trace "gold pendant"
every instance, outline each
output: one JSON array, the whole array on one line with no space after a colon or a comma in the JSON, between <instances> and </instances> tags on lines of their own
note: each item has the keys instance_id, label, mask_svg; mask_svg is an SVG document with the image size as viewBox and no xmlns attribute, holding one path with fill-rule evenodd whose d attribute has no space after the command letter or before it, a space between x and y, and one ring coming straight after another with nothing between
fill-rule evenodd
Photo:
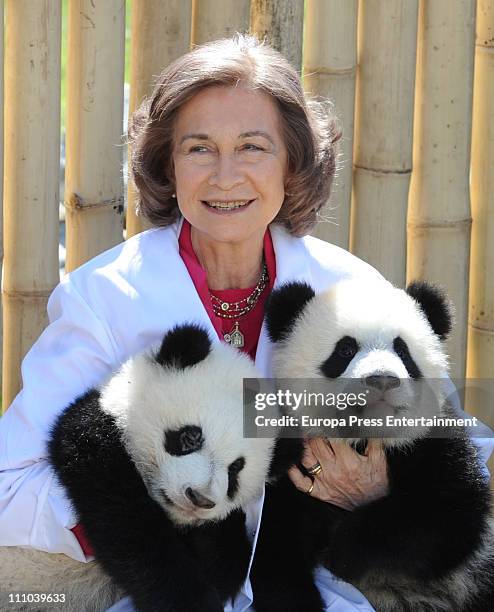
<instances>
[{"instance_id":1,"label":"gold pendant","mask_svg":"<svg viewBox=\"0 0 494 612\"><path fill-rule=\"evenodd\" d=\"M225 341L236 348L242 348L244 345L244 335L240 332L239 327L239 323L235 321L234 328L228 333L224 334Z\"/></svg>"}]
</instances>

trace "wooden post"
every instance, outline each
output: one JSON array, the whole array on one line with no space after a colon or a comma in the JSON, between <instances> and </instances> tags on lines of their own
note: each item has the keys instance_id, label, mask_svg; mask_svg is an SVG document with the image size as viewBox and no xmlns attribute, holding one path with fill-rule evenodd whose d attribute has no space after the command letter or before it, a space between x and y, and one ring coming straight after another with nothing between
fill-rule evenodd
<instances>
[{"instance_id":1,"label":"wooden post","mask_svg":"<svg viewBox=\"0 0 494 612\"><path fill-rule=\"evenodd\" d=\"M429 2L421 0L420 4L414 142L414 170L411 183L408 220L408 280L420 278L442 283L456 306L456 323L453 336L448 342L448 351L451 356L452 376L460 379L465 373L470 234L471 226L469 184L473 72L475 33L475 0L436 0Z\"/></svg>"},{"instance_id":2,"label":"wooden post","mask_svg":"<svg viewBox=\"0 0 494 612\"><path fill-rule=\"evenodd\" d=\"M357 78L354 157L354 190L353 194L350 247L353 252L380 270L387 279L400 286L404 286L406 274L406 224L407 204L412 161L413 99L415 75L417 19L418 7L416 0L359 0L358 44L359 68Z\"/></svg>"},{"instance_id":3,"label":"wooden post","mask_svg":"<svg viewBox=\"0 0 494 612\"><path fill-rule=\"evenodd\" d=\"M66 212L66 271L70 271L99 253L122 241L123 193L122 165L123 159L123 116L125 29L125 0L107 0L101 3L90 0L76 0L69 3L68 27L67 112L65 192L64 200Z\"/></svg>"},{"instance_id":4,"label":"wooden post","mask_svg":"<svg viewBox=\"0 0 494 612\"><path fill-rule=\"evenodd\" d=\"M0 110L0 196L0 265L3 265L3 257L4 253L3 248L3 170L4 166L3 161L3 152L4 134L3 130L4 116L4 2L0 3ZM0 300L0 348L3 344L3 325L2 304ZM0 354L0 388L1 384L2 357ZM1 414L1 406L0 411Z\"/></svg>"},{"instance_id":5,"label":"wooden post","mask_svg":"<svg viewBox=\"0 0 494 612\"><path fill-rule=\"evenodd\" d=\"M494 378L494 183L494 0L479 0L477 12L477 29L473 109L471 188L472 214L473 219L471 241L469 326L467 375L471 378Z\"/></svg>"},{"instance_id":6,"label":"wooden post","mask_svg":"<svg viewBox=\"0 0 494 612\"><path fill-rule=\"evenodd\" d=\"M59 280L58 261L58 228L60 149L60 69L61 13L60 0L7 0L5 63L5 199L4 216L5 244L3 289L4 325L3 352L3 404L6 409L21 387L20 365L22 358L47 324L46 309L47 298Z\"/></svg>"},{"instance_id":7,"label":"wooden post","mask_svg":"<svg viewBox=\"0 0 494 612\"><path fill-rule=\"evenodd\" d=\"M131 63L129 117L152 90L155 79L167 65L190 49L190 38L192 7L191 0L140 0L132 3ZM136 215L136 193L129 179L126 225L127 238L150 226L143 218Z\"/></svg>"},{"instance_id":8,"label":"wooden post","mask_svg":"<svg viewBox=\"0 0 494 612\"><path fill-rule=\"evenodd\" d=\"M466 401L466 409L494 428L494 412L492 402L492 380L494 376L494 172L494 0L479 0L477 11L477 26L473 110L471 189L473 219L470 266L470 293L467 368L467 379L489 379L485 384L490 386L490 396L467 392ZM494 468L494 456L488 464L492 475Z\"/></svg>"},{"instance_id":9,"label":"wooden post","mask_svg":"<svg viewBox=\"0 0 494 612\"><path fill-rule=\"evenodd\" d=\"M304 0L251 0L251 32L261 39L265 39L275 48L282 53L300 73L302 64L303 30Z\"/></svg>"},{"instance_id":10,"label":"wooden post","mask_svg":"<svg viewBox=\"0 0 494 612\"><path fill-rule=\"evenodd\" d=\"M249 28L250 0L238 0L227 2L223 0L193 0L193 6L192 29L192 43L197 45L206 42L218 39L232 36L235 32L247 32Z\"/></svg>"},{"instance_id":11,"label":"wooden post","mask_svg":"<svg viewBox=\"0 0 494 612\"><path fill-rule=\"evenodd\" d=\"M311 94L331 99L334 103L336 113L340 119L343 131L341 158L341 166L338 172L331 198L321 212L321 220L318 224L314 233L318 237L347 249L349 245L349 231L351 202L355 88L357 57L357 16L358 0L308 0L306 4L306 12L304 42L304 87Z\"/></svg>"}]
</instances>

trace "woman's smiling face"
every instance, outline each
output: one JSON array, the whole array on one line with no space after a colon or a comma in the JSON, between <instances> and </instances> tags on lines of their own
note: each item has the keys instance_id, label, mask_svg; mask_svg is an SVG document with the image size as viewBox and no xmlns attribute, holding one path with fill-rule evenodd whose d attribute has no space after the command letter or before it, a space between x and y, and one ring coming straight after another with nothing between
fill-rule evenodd
<instances>
[{"instance_id":1,"label":"woman's smiling face","mask_svg":"<svg viewBox=\"0 0 494 612\"><path fill-rule=\"evenodd\" d=\"M218 242L239 242L263 235L267 226L277 215L283 202L288 157L282 135L279 112L275 102L265 93L241 87L212 86L201 91L180 108L174 127L173 161L178 205L183 215L195 230Z\"/></svg>"}]
</instances>

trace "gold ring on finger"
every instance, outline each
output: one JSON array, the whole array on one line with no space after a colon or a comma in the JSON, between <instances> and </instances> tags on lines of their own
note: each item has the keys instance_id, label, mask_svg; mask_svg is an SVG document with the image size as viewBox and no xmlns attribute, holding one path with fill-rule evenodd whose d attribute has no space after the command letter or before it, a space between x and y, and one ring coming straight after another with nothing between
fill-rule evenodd
<instances>
[{"instance_id":1,"label":"gold ring on finger","mask_svg":"<svg viewBox=\"0 0 494 612\"><path fill-rule=\"evenodd\" d=\"M314 481L312 481L310 486L308 490L307 489L306 494L311 495L314 488Z\"/></svg>"},{"instance_id":2,"label":"gold ring on finger","mask_svg":"<svg viewBox=\"0 0 494 612\"><path fill-rule=\"evenodd\" d=\"M320 463L318 461L316 464L311 467L307 469L308 474L309 474L312 476L316 476L322 472L324 470L323 469Z\"/></svg>"}]
</instances>

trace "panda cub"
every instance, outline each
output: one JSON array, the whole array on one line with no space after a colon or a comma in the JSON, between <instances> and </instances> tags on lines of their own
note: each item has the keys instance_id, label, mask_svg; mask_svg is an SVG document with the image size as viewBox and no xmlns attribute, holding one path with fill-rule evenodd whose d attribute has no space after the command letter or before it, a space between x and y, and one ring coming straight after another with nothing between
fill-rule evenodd
<instances>
[{"instance_id":1,"label":"panda cub","mask_svg":"<svg viewBox=\"0 0 494 612\"><path fill-rule=\"evenodd\" d=\"M494 545L489 486L478 459L477 451L464 430L451 430L451 437L436 438L426 429L411 429L407 438L382 438L388 467L389 494L349 512L298 491L286 479L268 487L252 576L257 611L268 611L283 592L287 610L293 610L291 590L305 589L307 600L304 612L323 610L312 580L312 570L320 562L337 576L359 588L379 612L486 612L494 609ZM273 374L279 378L357 378L370 388L372 399L366 406L366 416L386 405L401 416L413 417L418 409L418 381L444 377L448 361L442 344L453 324L448 299L434 286L421 282L412 283L405 292L383 281L346 280L318 296L307 284L291 283L274 292L267 307L267 326L274 345ZM441 414L452 414L446 398ZM262 577L269 568L271 581L262 584Z\"/></svg>"},{"instance_id":2,"label":"panda cub","mask_svg":"<svg viewBox=\"0 0 494 612\"><path fill-rule=\"evenodd\" d=\"M258 376L249 358L230 346L211 343L204 329L186 324L167 333L159 349L130 358L101 388L90 390L68 407L55 423L49 444L50 459L95 552L97 563L77 563L67 557L22 549L0 549L0 560L4 565L0 577L15 586L6 576L8 569L16 571L17 590L25 591L34 585L43 592L65 593L64 611L103 611L124 594L130 595L137 610L168 612L221 612L226 601L237 594L246 578L252 547L246 533L245 506L260 496L266 479L282 472L302 457L302 444L292 445L293 454L275 452L275 440L243 438L242 379Z\"/></svg>"}]
</instances>

